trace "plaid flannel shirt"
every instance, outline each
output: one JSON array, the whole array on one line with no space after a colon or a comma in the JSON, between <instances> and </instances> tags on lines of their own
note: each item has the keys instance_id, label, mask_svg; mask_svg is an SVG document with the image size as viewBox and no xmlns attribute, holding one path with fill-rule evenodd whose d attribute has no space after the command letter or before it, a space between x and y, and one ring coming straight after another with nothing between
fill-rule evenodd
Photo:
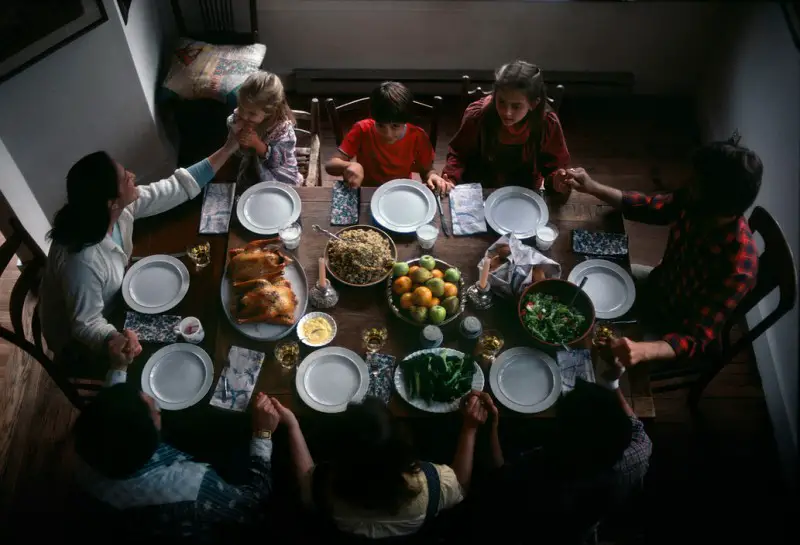
<instances>
[{"instance_id":1,"label":"plaid flannel shirt","mask_svg":"<svg viewBox=\"0 0 800 545\"><path fill-rule=\"evenodd\" d=\"M758 264L757 249L747 221L744 217L722 226L711 226L698 220L687 211L685 191L678 191L673 193L650 195L634 192L624 192L622 212L630 220L657 225L670 225L670 231L666 249L661 262L649 276L647 287L648 312L653 312L659 326L668 332L662 339L670 344L678 357L692 357L700 355L717 340L723 325L744 297L756 284Z\"/></svg>"}]
</instances>

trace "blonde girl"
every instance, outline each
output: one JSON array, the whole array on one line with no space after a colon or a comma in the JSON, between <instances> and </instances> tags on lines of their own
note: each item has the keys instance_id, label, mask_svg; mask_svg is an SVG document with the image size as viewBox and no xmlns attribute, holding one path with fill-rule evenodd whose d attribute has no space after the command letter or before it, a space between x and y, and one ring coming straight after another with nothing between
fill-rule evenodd
<instances>
[{"instance_id":1,"label":"blonde girl","mask_svg":"<svg viewBox=\"0 0 800 545\"><path fill-rule=\"evenodd\" d=\"M264 181L276 181L299 186L302 182L295 153L296 139L294 128L295 121L287 101L282 83L276 75L265 71L258 71L247 78L238 91L238 106L228 120L228 126L237 136L243 157L239 169L239 180L248 184Z\"/></svg>"}]
</instances>

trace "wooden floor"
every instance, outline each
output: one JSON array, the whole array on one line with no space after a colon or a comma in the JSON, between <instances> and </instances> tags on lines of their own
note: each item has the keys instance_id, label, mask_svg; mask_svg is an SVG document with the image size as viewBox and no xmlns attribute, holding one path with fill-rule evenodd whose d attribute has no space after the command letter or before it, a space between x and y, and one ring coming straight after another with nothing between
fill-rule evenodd
<instances>
[{"instance_id":1,"label":"wooden floor","mask_svg":"<svg viewBox=\"0 0 800 545\"><path fill-rule=\"evenodd\" d=\"M775 543L788 540L789 501L782 489L777 457L757 371L752 359L746 356L725 369L709 387L701 404L703 422L693 422L685 408L684 392L656 395L657 420L649 430L655 445L647 493L634 508L627 533L646 543ZM0 521L20 523L31 540L48 525L27 520L27 514L44 513L60 506L73 459L65 439L76 413L38 365L0 341ZM698 140L690 105L681 101L651 99L630 101L586 99L569 101L569 96L562 107L561 118L574 165L583 166L599 180L617 187L644 190L668 189L680 184L686 175L685 157ZM664 248L665 230L627 223L632 259L637 263L656 264ZM448 140L458 127L459 115L456 104L446 104L437 149L437 168L441 168ZM7 269L0 280L0 321L7 322L7 299L17 272ZM324 122L323 159L335 148L328 125ZM309 100L292 96L292 107L307 109ZM47 513L37 519L46 524Z\"/></svg>"}]
</instances>

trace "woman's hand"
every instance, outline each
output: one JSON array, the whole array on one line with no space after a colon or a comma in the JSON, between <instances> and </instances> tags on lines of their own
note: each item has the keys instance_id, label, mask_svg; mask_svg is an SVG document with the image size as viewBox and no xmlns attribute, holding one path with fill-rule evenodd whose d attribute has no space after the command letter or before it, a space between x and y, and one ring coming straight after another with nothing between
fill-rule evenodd
<instances>
[{"instance_id":1,"label":"woman's hand","mask_svg":"<svg viewBox=\"0 0 800 545\"><path fill-rule=\"evenodd\" d=\"M345 169L343 174L343 178L350 188L356 188L361 186L364 180L364 171L362 166L357 162L351 161Z\"/></svg>"},{"instance_id":2,"label":"woman's hand","mask_svg":"<svg viewBox=\"0 0 800 545\"><path fill-rule=\"evenodd\" d=\"M280 416L280 422L284 424L289 430L295 429L299 429L299 423L294 413L289 409L284 406L275 398L271 396L270 400Z\"/></svg>"},{"instance_id":3,"label":"woman's hand","mask_svg":"<svg viewBox=\"0 0 800 545\"><path fill-rule=\"evenodd\" d=\"M621 337L611 341L610 346L612 353L622 366L626 367L630 367L648 359L646 347L644 343L635 342L626 337Z\"/></svg>"},{"instance_id":4,"label":"woman's hand","mask_svg":"<svg viewBox=\"0 0 800 545\"><path fill-rule=\"evenodd\" d=\"M565 184L581 193L593 194L599 184L589 176L587 172L582 167L566 169L566 173Z\"/></svg>"},{"instance_id":5,"label":"woman's hand","mask_svg":"<svg viewBox=\"0 0 800 545\"><path fill-rule=\"evenodd\" d=\"M280 421L280 416L277 410L268 396L266 396L263 392L259 392L256 397L252 414L252 424L254 433L265 431L274 432Z\"/></svg>"},{"instance_id":6,"label":"woman's hand","mask_svg":"<svg viewBox=\"0 0 800 545\"><path fill-rule=\"evenodd\" d=\"M446 175L442 177L432 171L425 182L425 183L435 194L448 195L455 185L451 182L450 182Z\"/></svg>"},{"instance_id":7,"label":"woman's hand","mask_svg":"<svg viewBox=\"0 0 800 545\"><path fill-rule=\"evenodd\" d=\"M241 147L254 149L258 152L262 150L265 146L252 127L248 126L239 131L238 142Z\"/></svg>"},{"instance_id":8,"label":"woman's hand","mask_svg":"<svg viewBox=\"0 0 800 545\"><path fill-rule=\"evenodd\" d=\"M569 175L565 169L558 169L552 174L552 178L553 188L556 192L564 194L569 193L572 189L571 185L568 182Z\"/></svg>"},{"instance_id":9,"label":"woman's hand","mask_svg":"<svg viewBox=\"0 0 800 545\"><path fill-rule=\"evenodd\" d=\"M479 394L479 398L483 406L486 410L488 414L491 418L491 423L493 428L497 428L499 424L499 413L497 408L491 396L488 392L482 392Z\"/></svg>"},{"instance_id":10,"label":"woman's hand","mask_svg":"<svg viewBox=\"0 0 800 545\"><path fill-rule=\"evenodd\" d=\"M488 412L481 401L480 394L482 393L474 390L463 399L461 411L463 418L463 425L465 429L476 430L481 424L485 423L488 416Z\"/></svg>"},{"instance_id":11,"label":"woman's hand","mask_svg":"<svg viewBox=\"0 0 800 545\"><path fill-rule=\"evenodd\" d=\"M138 340L138 337L135 332L126 329L121 332L114 332L109 339L108 344L108 353L110 361L110 367L113 369L123 370L132 363L133 359L142 352L142 348Z\"/></svg>"}]
</instances>

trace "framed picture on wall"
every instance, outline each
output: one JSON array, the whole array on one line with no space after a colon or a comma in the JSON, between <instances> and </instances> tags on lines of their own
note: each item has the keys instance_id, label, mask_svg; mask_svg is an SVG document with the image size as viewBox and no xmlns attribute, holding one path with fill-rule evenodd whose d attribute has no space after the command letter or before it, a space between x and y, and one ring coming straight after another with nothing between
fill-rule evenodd
<instances>
[{"instance_id":1,"label":"framed picture on wall","mask_svg":"<svg viewBox=\"0 0 800 545\"><path fill-rule=\"evenodd\" d=\"M117 4L119 8L124 24L127 25L129 14L131 4L133 0L117 0Z\"/></svg>"},{"instance_id":2,"label":"framed picture on wall","mask_svg":"<svg viewBox=\"0 0 800 545\"><path fill-rule=\"evenodd\" d=\"M101 0L1 0L0 5L0 82L11 77L106 21L108 17Z\"/></svg>"}]
</instances>

